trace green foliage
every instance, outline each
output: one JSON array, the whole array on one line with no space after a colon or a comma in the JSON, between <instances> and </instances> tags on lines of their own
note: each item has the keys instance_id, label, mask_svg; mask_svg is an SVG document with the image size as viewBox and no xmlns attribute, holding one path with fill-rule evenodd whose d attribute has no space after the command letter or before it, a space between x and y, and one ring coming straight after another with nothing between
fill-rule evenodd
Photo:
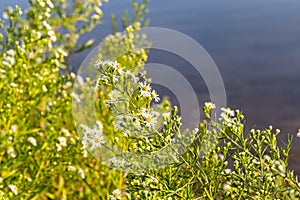
<instances>
[{"instance_id":1,"label":"green foliage","mask_svg":"<svg viewBox=\"0 0 300 200\"><path fill-rule=\"evenodd\" d=\"M88 143L77 133L72 114L72 100L80 102L86 97L71 92L76 77L87 95L94 84L88 77L84 78L71 73L72 69L68 61L70 55L85 50L93 45L92 39L79 47L77 41L80 35L93 29L102 20L101 1L97 0L82 1L54 0L31 0L29 9L24 13L20 7L7 8L4 14L6 21L0 21L0 27L4 35L0 34L0 80L0 184L0 199L226 199L297 199L300 195L300 185L296 176L288 168L288 156L292 139L290 138L285 148L278 148L276 137L280 132L270 127L262 131L256 129L245 133L244 124L244 117L239 110L222 109L222 115L215 118L210 116L211 110L216 108L213 103L205 103L204 110L207 120L200 122L199 129L190 132L192 137L186 137L186 132L180 131L181 121L176 108L171 108L170 102L164 99L161 104L153 109L151 102L158 99L156 92L151 89L151 80L147 78L142 68L147 59L147 50L142 47L148 46L145 36L138 35L140 28L148 23L145 19L147 0L141 3L133 2L135 16L131 21L126 15L121 19L125 30L123 34L117 32L115 26L115 33L106 38L95 62L99 73L97 97L97 118L99 122L96 131L97 135L89 134L88 138L100 142L103 137L112 141L111 146L102 143L97 145L114 150L115 147L133 153L153 153L172 144L184 144L186 152L179 152L168 149L165 162L172 155L172 163L155 170L149 165L149 170L142 173L124 172L114 168L127 168L126 163L134 164L136 171L141 169L138 164L146 166L147 162L142 160L138 163L134 163L134 158L121 153L117 155L109 154L104 159L111 167L106 166L87 151L94 143ZM89 109L83 113L83 118L89 115ZM87 127L83 127L86 134L92 130ZM103 59L115 59L110 61L103 61ZM65 69L65 73L61 74L61 69ZM117 101L122 97L122 102Z\"/></svg>"}]
</instances>

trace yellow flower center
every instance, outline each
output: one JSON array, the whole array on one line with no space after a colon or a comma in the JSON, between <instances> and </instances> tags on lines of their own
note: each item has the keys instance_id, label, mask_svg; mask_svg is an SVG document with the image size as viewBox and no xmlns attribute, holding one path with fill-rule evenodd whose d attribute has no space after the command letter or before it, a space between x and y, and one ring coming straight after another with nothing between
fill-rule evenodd
<instances>
[{"instance_id":1,"label":"yellow flower center","mask_svg":"<svg viewBox=\"0 0 300 200\"><path fill-rule=\"evenodd\" d=\"M96 143L100 143L102 141L98 138L96 138L95 141Z\"/></svg>"},{"instance_id":2,"label":"yellow flower center","mask_svg":"<svg viewBox=\"0 0 300 200\"><path fill-rule=\"evenodd\" d=\"M144 86L143 89L143 91L148 91L149 89L149 87L148 86Z\"/></svg>"},{"instance_id":3,"label":"yellow flower center","mask_svg":"<svg viewBox=\"0 0 300 200\"><path fill-rule=\"evenodd\" d=\"M117 70L121 69L121 65L119 63L116 67Z\"/></svg>"},{"instance_id":4,"label":"yellow flower center","mask_svg":"<svg viewBox=\"0 0 300 200\"><path fill-rule=\"evenodd\" d=\"M113 98L117 98L118 96L118 94L117 93L113 93L112 96Z\"/></svg>"},{"instance_id":5,"label":"yellow flower center","mask_svg":"<svg viewBox=\"0 0 300 200\"><path fill-rule=\"evenodd\" d=\"M114 198L118 198L119 194L118 196L118 193L115 193L113 194Z\"/></svg>"},{"instance_id":6,"label":"yellow flower center","mask_svg":"<svg viewBox=\"0 0 300 200\"><path fill-rule=\"evenodd\" d=\"M151 123L152 122L152 118L148 117L147 119L146 117L146 122Z\"/></svg>"}]
</instances>

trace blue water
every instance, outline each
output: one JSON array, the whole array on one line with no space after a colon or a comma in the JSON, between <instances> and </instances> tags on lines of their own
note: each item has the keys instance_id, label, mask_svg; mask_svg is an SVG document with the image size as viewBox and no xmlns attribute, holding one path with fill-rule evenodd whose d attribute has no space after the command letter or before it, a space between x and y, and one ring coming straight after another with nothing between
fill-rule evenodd
<instances>
[{"instance_id":1,"label":"blue water","mask_svg":"<svg viewBox=\"0 0 300 200\"><path fill-rule=\"evenodd\" d=\"M197 41L205 48L215 61L223 77L228 97L228 105L234 108L242 109L247 117L247 126L251 127L255 125L260 128L265 127L271 124L283 130L283 139L286 139L286 133L295 133L300 127L300 47L300 0L247 0L243 1L239 0L214 1L210 0L152 0L149 4L150 13L148 16L151 20L150 25L169 28L185 33ZM112 32L109 20L110 13L114 13L120 18L124 9L131 9L131 0L112 0L102 6L105 14L104 23L90 33L83 36L80 40L81 42L93 37L100 43L104 36ZM187 69L187 75L194 84L199 95L200 104L209 99L205 85ZM1 0L0 7L18 3L25 7L27 3L23 0L15 0L5 1ZM71 58L73 63L80 63L87 53L83 53ZM291 159L293 169L300 169L300 158L297 162L296 156ZM296 143L300 143L299 139L295 139L292 153L296 154L300 149ZM180 61L173 63L166 57L166 63L177 65L185 63ZM163 63L163 55L159 59ZM150 56L152 60L158 59Z\"/></svg>"}]
</instances>

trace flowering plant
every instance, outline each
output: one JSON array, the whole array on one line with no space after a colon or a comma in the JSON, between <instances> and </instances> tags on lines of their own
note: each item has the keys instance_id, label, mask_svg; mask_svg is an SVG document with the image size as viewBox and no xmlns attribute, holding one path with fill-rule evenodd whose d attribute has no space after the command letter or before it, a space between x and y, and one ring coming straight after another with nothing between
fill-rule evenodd
<instances>
[{"instance_id":1,"label":"flowering plant","mask_svg":"<svg viewBox=\"0 0 300 200\"><path fill-rule=\"evenodd\" d=\"M97 120L89 123L73 124L72 102L89 104L84 95L91 93L90 88L95 84L90 78L75 75L69 61L70 55L83 50L92 45L92 40L81 45L77 44L78 37L100 23L103 15L100 7L103 3L98 0L80 1L52 0L30 0L30 8L25 12L19 7L5 9L3 17L6 21L1 21L0 48L0 78L0 115L0 199L7 199L295 199L300 197L300 185L297 178L292 171L288 169L288 155L292 141L290 137L285 149L278 147L276 137L280 132L270 127L264 130L255 130L245 131L243 114L238 110L223 108L220 116L211 116L211 110L218 109L211 101L204 104L204 112L207 119L200 122L198 127L192 131L180 130L181 120L176 107L172 108L170 102L157 94L142 68L147 59L147 50L139 47L137 52L135 46L144 42L144 38L138 35L146 9L146 0L142 3L134 2L135 20L131 22L127 17L123 17L124 34L116 32L105 39L104 46L92 66L98 71L96 95ZM167 151L153 162L148 159L135 159L139 155L152 155L162 149ZM72 90L75 79L82 88L81 94ZM89 110L83 110L82 120L88 122ZM115 59L105 60L120 52L124 53Z\"/></svg>"}]
</instances>

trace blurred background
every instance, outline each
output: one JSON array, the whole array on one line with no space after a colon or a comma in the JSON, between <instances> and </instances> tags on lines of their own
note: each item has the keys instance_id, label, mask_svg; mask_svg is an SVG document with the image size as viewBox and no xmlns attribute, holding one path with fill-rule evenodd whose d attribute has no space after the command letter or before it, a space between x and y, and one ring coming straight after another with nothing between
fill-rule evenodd
<instances>
[{"instance_id":1,"label":"blurred background","mask_svg":"<svg viewBox=\"0 0 300 200\"><path fill-rule=\"evenodd\" d=\"M269 1L253 0L242 1L238 0L217 1L205 0L151 0L149 4L149 12L150 26L164 27L179 31L191 37L204 47L211 56L222 74L226 89L229 107L241 109L246 117L246 125L247 129L255 127L261 129L270 125L281 130L280 140L286 141L288 132L295 136L300 126L300 15L300 0L273 0ZM195 74L188 62L167 52L151 51L149 57L149 62L156 62L169 65L177 69L188 78L198 95L201 108L205 101L209 101L209 95L204 82L199 74ZM93 37L97 44L106 36L112 32L109 14L114 13L120 21L124 9L128 9L129 17L132 12L131 0L112 1L105 3L102 8L105 15L102 25L95 28L91 33L84 35L80 38L81 43ZM300 150L300 139L295 137L292 148L290 163L290 167L300 176L300 159L297 154ZM19 5L26 10L28 3L24 0L11 0L9 1L0 1L1 12L7 6ZM79 65L88 53L87 51L71 57L73 65ZM157 87L158 91L165 91Z\"/></svg>"}]
</instances>

